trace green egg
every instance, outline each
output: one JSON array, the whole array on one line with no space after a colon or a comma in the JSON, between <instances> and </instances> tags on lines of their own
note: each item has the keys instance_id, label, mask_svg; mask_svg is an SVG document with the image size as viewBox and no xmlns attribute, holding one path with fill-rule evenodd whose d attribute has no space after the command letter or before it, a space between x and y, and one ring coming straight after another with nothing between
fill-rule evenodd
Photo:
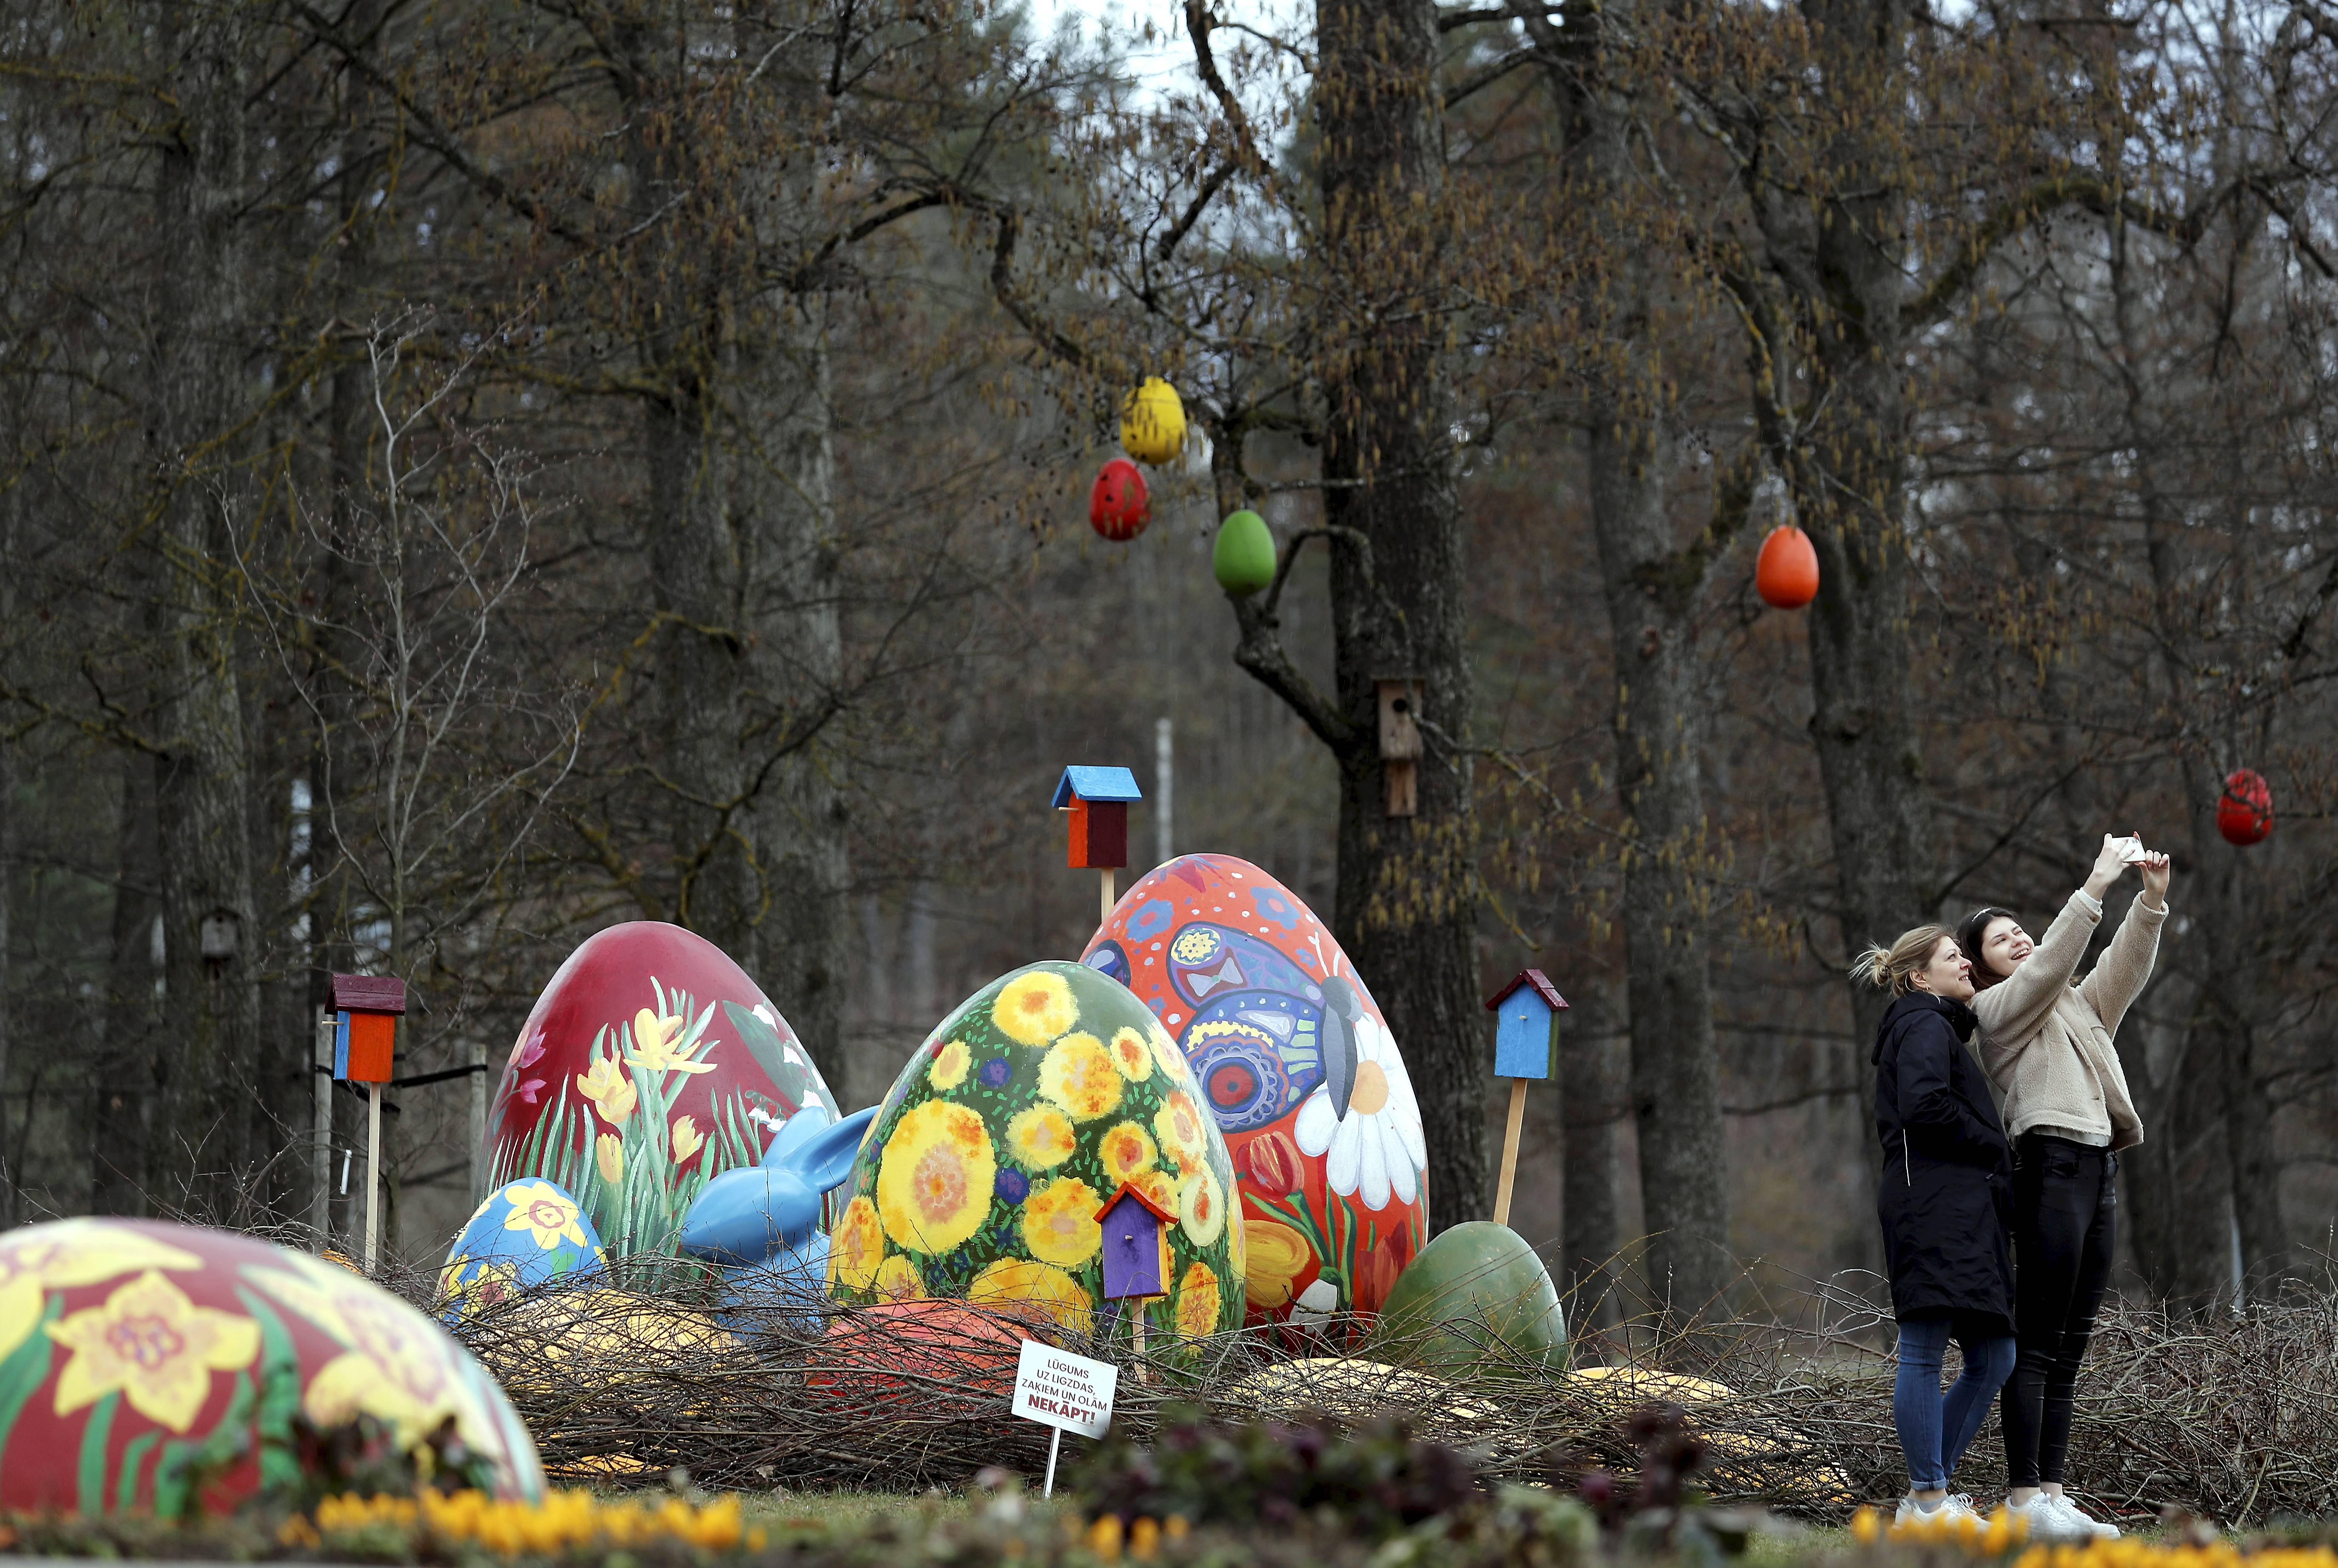
<instances>
[{"instance_id":1,"label":"green egg","mask_svg":"<svg viewBox=\"0 0 2338 1568\"><path fill-rule=\"evenodd\" d=\"M1243 597L1262 590L1273 582L1277 563L1274 541L1263 518L1254 510L1242 509L1230 514L1222 524L1213 549L1213 570L1217 582L1228 594Z\"/></svg>"}]
</instances>

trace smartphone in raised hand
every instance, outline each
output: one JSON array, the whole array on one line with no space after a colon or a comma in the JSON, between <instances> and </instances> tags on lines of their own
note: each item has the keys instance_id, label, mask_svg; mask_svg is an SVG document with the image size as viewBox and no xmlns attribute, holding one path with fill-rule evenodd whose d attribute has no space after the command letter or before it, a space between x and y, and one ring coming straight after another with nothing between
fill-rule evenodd
<instances>
[{"instance_id":1,"label":"smartphone in raised hand","mask_svg":"<svg viewBox=\"0 0 2338 1568\"><path fill-rule=\"evenodd\" d=\"M2112 843L2117 849L2122 864L2137 864L2145 861L2148 855L2138 836L2128 835L2113 839Z\"/></svg>"}]
</instances>

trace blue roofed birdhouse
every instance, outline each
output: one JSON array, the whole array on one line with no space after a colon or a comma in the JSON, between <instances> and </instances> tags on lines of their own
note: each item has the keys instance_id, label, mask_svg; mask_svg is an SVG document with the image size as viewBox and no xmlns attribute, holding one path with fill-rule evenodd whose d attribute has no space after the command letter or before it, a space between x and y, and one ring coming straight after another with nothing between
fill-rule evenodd
<instances>
[{"instance_id":1,"label":"blue roofed birdhouse","mask_svg":"<svg viewBox=\"0 0 2338 1568\"><path fill-rule=\"evenodd\" d=\"M1144 797L1128 768L1075 764L1066 768L1053 796L1053 806L1071 813L1067 864L1076 869L1116 869L1127 864L1127 805Z\"/></svg>"},{"instance_id":2,"label":"blue roofed birdhouse","mask_svg":"<svg viewBox=\"0 0 2338 1568\"><path fill-rule=\"evenodd\" d=\"M1556 1075L1558 1012L1568 1005L1540 970L1525 969L1485 1005L1498 1015L1495 1074L1508 1078L1546 1080Z\"/></svg>"},{"instance_id":3,"label":"blue roofed birdhouse","mask_svg":"<svg viewBox=\"0 0 2338 1568\"><path fill-rule=\"evenodd\" d=\"M1125 1180L1095 1216L1102 1228L1101 1258L1105 1299L1141 1298L1164 1296L1160 1231L1176 1218Z\"/></svg>"}]
</instances>

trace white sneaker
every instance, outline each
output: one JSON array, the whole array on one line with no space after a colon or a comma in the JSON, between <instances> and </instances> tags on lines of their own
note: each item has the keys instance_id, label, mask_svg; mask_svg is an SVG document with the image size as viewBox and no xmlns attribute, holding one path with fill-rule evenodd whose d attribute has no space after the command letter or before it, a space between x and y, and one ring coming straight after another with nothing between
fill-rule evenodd
<instances>
[{"instance_id":1,"label":"white sneaker","mask_svg":"<svg viewBox=\"0 0 2338 1568\"><path fill-rule=\"evenodd\" d=\"M1930 1524L1950 1522L1960 1517L1979 1519L1971 1496L1966 1494L1950 1494L1929 1510L1920 1505L1912 1494L1902 1495L1892 1521L1895 1528L1917 1522Z\"/></svg>"},{"instance_id":2,"label":"white sneaker","mask_svg":"<svg viewBox=\"0 0 2338 1568\"><path fill-rule=\"evenodd\" d=\"M2116 1539L2121 1535L2120 1528L2109 1523L2094 1519L2068 1498L2067 1494L2050 1496L2041 1492L2038 1500L2052 1504L2054 1513L2072 1539Z\"/></svg>"},{"instance_id":3,"label":"white sneaker","mask_svg":"<svg viewBox=\"0 0 2338 1568\"><path fill-rule=\"evenodd\" d=\"M2042 1544L2091 1539L2091 1533L2074 1529L2053 1505L2055 1499L2039 1491L2026 1504L2017 1506L2008 1503L2007 1508L2009 1520L2019 1522L2026 1527L2026 1539L2032 1543Z\"/></svg>"}]
</instances>

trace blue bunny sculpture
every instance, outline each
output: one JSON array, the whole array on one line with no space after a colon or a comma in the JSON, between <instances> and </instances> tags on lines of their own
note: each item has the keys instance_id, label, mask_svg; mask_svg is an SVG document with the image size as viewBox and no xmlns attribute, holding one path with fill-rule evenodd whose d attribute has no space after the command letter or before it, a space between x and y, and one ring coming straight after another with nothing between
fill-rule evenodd
<instances>
[{"instance_id":1,"label":"blue bunny sculpture","mask_svg":"<svg viewBox=\"0 0 2338 1568\"><path fill-rule=\"evenodd\" d=\"M730 1289L724 1325L736 1330L752 1326L741 1319L757 1308L775 1308L799 1315L816 1312L826 1298L828 1237L820 1226L823 1196L850 1178L857 1152L879 1108L871 1107L837 1121L825 1108L810 1104L781 1126L759 1165L725 1171L710 1180L684 1216L678 1243L682 1254L722 1267Z\"/></svg>"}]
</instances>

